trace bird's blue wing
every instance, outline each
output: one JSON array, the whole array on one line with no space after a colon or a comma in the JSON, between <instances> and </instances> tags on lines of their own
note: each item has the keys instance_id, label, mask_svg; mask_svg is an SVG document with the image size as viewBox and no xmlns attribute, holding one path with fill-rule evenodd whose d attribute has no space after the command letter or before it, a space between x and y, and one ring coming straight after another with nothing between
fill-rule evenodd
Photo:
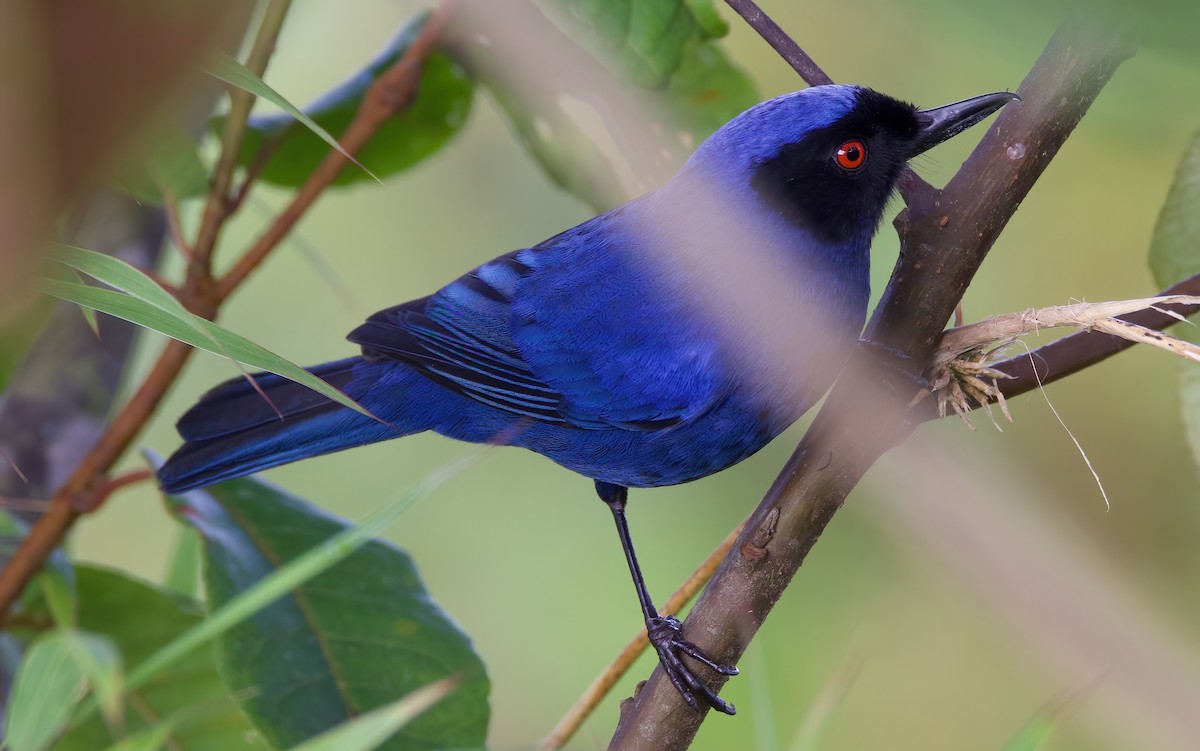
<instances>
[{"instance_id":1,"label":"bird's blue wing","mask_svg":"<svg viewBox=\"0 0 1200 751\"><path fill-rule=\"evenodd\" d=\"M582 428L662 429L705 412L728 390L714 353L670 300L658 299L655 285L628 262L628 245L610 229L613 214L596 218L539 245L503 256L456 280L433 295L377 313L348 336L369 354L399 359L439 383L476 401L537 421Z\"/></svg>"},{"instance_id":2,"label":"bird's blue wing","mask_svg":"<svg viewBox=\"0 0 1200 751\"><path fill-rule=\"evenodd\" d=\"M552 423L566 422L558 407L563 397L532 373L513 343L509 329L510 305L518 280L529 271L513 254L505 255L465 275L433 295L378 312L348 336L349 340L362 346L366 354L399 359L440 384L477 401L525 417Z\"/></svg>"}]
</instances>

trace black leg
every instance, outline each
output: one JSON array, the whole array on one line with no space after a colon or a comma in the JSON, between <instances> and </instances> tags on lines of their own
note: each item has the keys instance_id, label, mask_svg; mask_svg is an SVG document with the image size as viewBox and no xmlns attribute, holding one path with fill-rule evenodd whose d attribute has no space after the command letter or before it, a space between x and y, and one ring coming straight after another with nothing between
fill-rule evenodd
<instances>
[{"instance_id":1,"label":"black leg","mask_svg":"<svg viewBox=\"0 0 1200 751\"><path fill-rule=\"evenodd\" d=\"M696 646L682 637L680 621L672 616L660 616L649 595L634 550L625 514L625 508L628 492L627 488L607 483L596 481L596 491L612 512L646 625L649 641L655 648L662 666L672 684L690 707L697 709L701 700L713 708L730 715L735 714L735 707L717 696L682 660L682 655L687 655L723 675L737 675L737 668L715 662Z\"/></svg>"}]
</instances>

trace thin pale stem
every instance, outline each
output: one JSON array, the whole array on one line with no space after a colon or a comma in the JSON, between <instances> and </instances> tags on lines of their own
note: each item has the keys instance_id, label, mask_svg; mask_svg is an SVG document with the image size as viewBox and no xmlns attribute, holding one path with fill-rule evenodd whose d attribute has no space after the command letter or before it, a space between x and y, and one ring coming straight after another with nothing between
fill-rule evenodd
<instances>
[{"instance_id":1,"label":"thin pale stem","mask_svg":"<svg viewBox=\"0 0 1200 751\"><path fill-rule=\"evenodd\" d=\"M539 747L540 751L554 751L565 746L591 714L649 646L646 630L643 626L632 638L613 661L600 673L542 742ZM709 580L745 525L744 522L730 532L722 542L666 601L659 611L662 616L678 614Z\"/></svg>"},{"instance_id":2,"label":"thin pale stem","mask_svg":"<svg viewBox=\"0 0 1200 751\"><path fill-rule=\"evenodd\" d=\"M255 95L243 89L235 88L230 91L230 110L223 127L220 154L210 184L199 230L194 244L188 275L201 284L209 278L211 259L222 228L230 213L229 191L247 130L249 116L256 99ZM244 64L250 72L261 78L275 49L278 37L292 0L271 0L268 4L251 50Z\"/></svg>"}]
</instances>

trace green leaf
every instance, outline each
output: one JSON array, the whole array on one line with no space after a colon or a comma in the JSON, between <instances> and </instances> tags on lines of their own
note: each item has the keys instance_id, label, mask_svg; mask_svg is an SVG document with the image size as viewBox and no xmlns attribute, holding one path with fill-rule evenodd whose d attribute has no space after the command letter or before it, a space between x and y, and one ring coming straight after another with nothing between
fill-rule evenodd
<instances>
[{"instance_id":1,"label":"green leaf","mask_svg":"<svg viewBox=\"0 0 1200 751\"><path fill-rule=\"evenodd\" d=\"M131 673L124 684L129 698L120 726L133 733L171 717L174 722L170 735L176 746L193 751L237 751L263 748L255 732L223 690L211 650L192 652L174 664L172 670L134 684ZM120 573L82 565L77 568L80 628L109 637L119 648L127 664L136 664L202 621L197 606L149 584L131 579ZM54 751L96 751L119 740L97 714L77 722L68 734L53 746Z\"/></svg>"},{"instance_id":2,"label":"green leaf","mask_svg":"<svg viewBox=\"0 0 1200 751\"><path fill-rule=\"evenodd\" d=\"M358 153L358 158L380 177L387 177L409 168L440 149L461 129L471 109L475 86L463 69L442 53L436 52L427 59L415 98L405 110L383 124ZM265 144L275 150L261 172L260 179L276 185L296 187L303 183L328 153L328 148L318 138L285 115L253 116L240 156L240 164L247 165ZM418 35L429 14L422 13L407 24L376 58L363 69L303 109L313 121L330 132L343 133L357 112L368 89L375 79L406 52ZM333 185L347 185L364 180L367 176L360 170L346 168L341 171ZM213 127L223 127L223 118L216 118Z\"/></svg>"},{"instance_id":3,"label":"green leaf","mask_svg":"<svg viewBox=\"0 0 1200 751\"><path fill-rule=\"evenodd\" d=\"M108 747L105 751L160 751L170 738L176 724L170 720L151 727L145 728L129 735L120 741Z\"/></svg>"},{"instance_id":4,"label":"green leaf","mask_svg":"<svg viewBox=\"0 0 1200 751\"><path fill-rule=\"evenodd\" d=\"M489 681L468 639L426 592L408 555L388 543L370 539L400 508L385 509L382 515L356 528L297 498L254 479L238 479L171 499L174 513L200 531L204 541L206 594L211 607L232 607L253 593L253 615L219 636L218 653L226 685L261 732L274 746L286 748L447 676L460 673L464 684L455 694L413 722L382 748L413 749L476 746L483 744L487 730ZM303 579L263 592L263 584L300 565L307 567ZM401 509L426 489L420 487L397 504Z\"/></svg>"},{"instance_id":5,"label":"green leaf","mask_svg":"<svg viewBox=\"0 0 1200 751\"><path fill-rule=\"evenodd\" d=\"M37 286L40 292L126 320L209 352L230 358L238 362L279 375L316 391L339 403L365 415L375 417L343 393L300 367L260 346L218 325L187 312L181 315L129 294L78 284L50 279L40 279Z\"/></svg>"},{"instance_id":6,"label":"green leaf","mask_svg":"<svg viewBox=\"0 0 1200 751\"><path fill-rule=\"evenodd\" d=\"M1149 256L1149 263L1157 285L1164 288L1200 272L1200 130L1193 137L1178 166L1173 183L1162 206L1154 230ZM1200 371L1194 363L1182 360L1180 367L1181 416L1195 464L1200 468ZM1177 327L1174 333L1193 342L1200 341L1196 326L1187 324Z\"/></svg>"},{"instance_id":7,"label":"green leaf","mask_svg":"<svg viewBox=\"0 0 1200 751\"><path fill-rule=\"evenodd\" d=\"M555 0L555 4L568 11L576 23L572 24L578 33L627 79L644 88L664 87L683 63L688 47L694 42L724 35L729 30L718 14L712 0Z\"/></svg>"},{"instance_id":8,"label":"green leaf","mask_svg":"<svg viewBox=\"0 0 1200 751\"><path fill-rule=\"evenodd\" d=\"M121 175L121 184L140 202L160 204L164 201L163 188L167 190L172 198L181 200L202 195L206 192L210 178L209 169L200 156L196 141L178 126L170 125L151 136L150 144L130 173Z\"/></svg>"},{"instance_id":9,"label":"green leaf","mask_svg":"<svg viewBox=\"0 0 1200 751\"><path fill-rule=\"evenodd\" d=\"M1157 285L1164 288L1200 271L1200 132L1196 132L1177 168L1174 180L1159 214L1154 230L1149 256L1149 263Z\"/></svg>"},{"instance_id":10,"label":"green leaf","mask_svg":"<svg viewBox=\"0 0 1200 751\"><path fill-rule=\"evenodd\" d=\"M335 149L356 165L368 173L374 179L378 180L338 143L336 139L307 115L235 59L224 52L218 50L205 71L216 78L269 101L285 111L311 131L330 147Z\"/></svg>"},{"instance_id":11,"label":"green leaf","mask_svg":"<svg viewBox=\"0 0 1200 751\"><path fill-rule=\"evenodd\" d=\"M1046 703L1003 747L1002 751L1041 751L1045 749L1062 726L1077 710L1095 689L1096 683L1071 690Z\"/></svg>"},{"instance_id":12,"label":"green leaf","mask_svg":"<svg viewBox=\"0 0 1200 751\"><path fill-rule=\"evenodd\" d=\"M661 105L674 125L680 129L679 135L688 153L724 124L759 101L759 95L753 81L744 70L730 62L720 47L714 44L697 44L688 49L683 63L662 96Z\"/></svg>"},{"instance_id":13,"label":"green leaf","mask_svg":"<svg viewBox=\"0 0 1200 751\"><path fill-rule=\"evenodd\" d=\"M190 598L196 597L200 579L201 543L198 534L193 530L186 527L179 527L176 543L168 568L165 580L165 586L170 589Z\"/></svg>"},{"instance_id":14,"label":"green leaf","mask_svg":"<svg viewBox=\"0 0 1200 751\"><path fill-rule=\"evenodd\" d=\"M291 751L373 751L416 717L446 697L458 687L460 681L454 676L433 683L389 704L361 715L292 748Z\"/></svg>"},{"instance_id":15,"label":"green leaf","mask_svg":"<svg viewBox=\"0 0 1200 751\"><path fill-rule=\"evenodd\" d=\"M635 92L625 106L601 110L592 103L612 96L602 84L592 89L560 86L553 79L538 88L522 84L524 79L496 72L505 70L510 50L469 43L459 49L483 85L487 86L521 140L552 180L599 211L606 211L657 184L635 184L640 177L660 178L673 172L696 147L726 122L761 99L751 78L727 58L719 45L710 39L718 30L712 20L698 21L706 7L719 22L711 2L698 0L557 0L540 7L569 16L562 25L574 31L573 38L603 54L605 45L596 41L608 39L611 44L625 45L640 19L668 16L689 29L678 46L670 49L671 59L649 83L628 65L616 65L618 77L655 89ZM554 33L542 15L533 12L518 20L536 33ZM597 123L602 123L618 148L606 147L607 139L596 138ZM622 125L635 117L642 121L638 126ZM632 166L632 176L621 167ZM656 53L668 48L655 46Z\"/></svg>"},{"instance_id":16,"label":"green leaf","mask_svg":"<svg viewBox=\"0 0 1200 751\"><path fill-rule=\"evenodd\" d=\"M54 632L38 638L27 651L16 676L10 705L6 717L5 747L10 751L40 751L47 748L65 726L75 705L83 695L87 685L86 675L70 645L68 632Z\"/></svg>"}]
</instances>

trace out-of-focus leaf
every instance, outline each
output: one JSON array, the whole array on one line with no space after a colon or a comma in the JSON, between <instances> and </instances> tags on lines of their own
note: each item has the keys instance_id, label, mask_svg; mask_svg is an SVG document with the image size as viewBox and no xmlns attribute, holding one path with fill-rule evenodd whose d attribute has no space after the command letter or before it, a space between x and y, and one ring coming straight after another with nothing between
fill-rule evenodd
<instances>
[{"instance_id":1,"label":"out-of-focus leaf","mask_svg":"<svg viewBox=\"0 0 1200 751\"><path fill-rule=\"evenodd\" d=\"M207 189L210 177L209 170L200 156L196 142L177 126L168 126L153 135L148 147L131 172L121 176L123 185L138 200L149 203L162 203L164 198L161 188L168 190L173 197L180 200L203 195Z\"/></svg>"},{"instance_id":2,"label":"out-of-focus leaf","mask_svg":"<svg viewBox=\"0 0 1200 751\"><path fill-rule=\"evenodd\" d=\"M408 725L382 749L470 748L484 743L489 713L488 682L483 665L467 638L426 592L409 557L400 549L362 534L364 529L378 530L379 522L352 527L307 503L254 479L239 479L170 499L176 515L202 532L205 554L204 576L209 607L218 607L255 592L254 614L218 637L218 652L226 685L261 732L274 746L287 748L450 675L461 674L464 683L453 695ZM266 597L254 587L286 566L308 560L324 550L320 573L278 600L284 589Z\"/></svg>"},{"instance_id":3,"label":"out-of-focus leaf","mask_svg":"<svg viewBox=\"0 0 1200 751\"><path fill-rule=\"evenodd\" d=\"M1174 180L1156 222L1148 262L1159 287L1166 287L1200 271L1200 131L1189 144L1178 166Z\"/></svg>"},{"instance_id":4,"label":"out-of-focus leaf","mask_svg":"<svg viewBox=\"0 0 1200 751\"><path fill-rule=\"evenodd\" d=\"M575 22L571 26L583 36L630 81L644 88L657 88L665 85L682 65L688 48L693 42L724 35L729 29L720 18L711 0L555 0L554 4L566 10Z\"/></svg>"},{"instance_id":5,"label":"out-of-focus leaf","mask_svg":"<svg viewBox=\"0 0 1200 751\"><path fill-rule=\"evenodd\" d=\"M192 751L238 751L264 748L251 726L224 693L211 650L195 650L175 663L169 673L162 673L136 686L127 680L129 702L120 724L132 734L168 716L176 720L169 735L176 745ZM79 628L105 635L119 647L127 664L135 665L203 620L197 606L149 584L130 579L120 573L92 567L77 568L79 595ZM91 715L53 746L54 751L95 751L120 741L98 715Z\"/></svg>"},{"instance_id":6,"label":"out-of-focus leaf","mask_svg":"<svg viewBox=\"0 0 1200 751\"><path fill-rule=\"evenodd\" d=\"M201 546L199 538L195 530L180 526L175 547L168 568L165 580L166 587L192 599L196 596L200 580Z\"/></svg>"},{"instance_id":7,"label":"out-of-focus leaf","mask_svg":"<svg viewBox=\"0 0 1200 751\"><path fill-rule=\"evenodd\" d=\"M383 124L357 155L380 179L401 172L440 149L464 124L470 111L474 92L473 82L460 67L444 54L436 52L428 58L414 99L406 109ZM328 153L328 146L285 114L252 117L240 156L240 164L248 164L265 144L274 151L261 172L261 180L291 188L301 185ZM428 17L428 13L422 13L407 24L379 55L357 73L304 108L308 116L327 131L343 133L357 112L366 92L375 79L405 53L416 38ZM333 185L347 185L369 178L362 170L347 167L340 172ZM222 128L224 118L216 118L213 127Z\"/></svg>"},{"instance_id":8,"label":"out-of-focus leaf","mask_svg":"<svg viewBox=\"0 0 1200 751\"><path fill-rule=\"evenodd\" d=\"M83 667L78 663L72 650L66 642L69 636L56 632L38 638L26 652L16 677L11 702L7 710L4 746L11 751L40 751L47 748L65 726L75 705L84 693L87 683Z\"/></svg>"},{"instance_id":9,"label":"out-of-focus leaf","mask_svg":"<svg viewBox=\"0 0 1200 751\"><path fill-rule=\"evenodd\" d=\"M1157 285L1164 288L1200 272L1200 132L1196 133L1185 151L1155 226L1149 257L1149 264ZM1195 364L1187 361L1180 363L1181 415L1194 461L1200 468L1200 371ZM1200 342L1200 337L1195 326L1181 324L1174 333L1193 342Z\"/></svg>"},{"instance_id":10,"label":"out-of-focus leaf","mask_svg":"<svg viewBox=\"0 0 1200 751\"><path fill-rule=\"evenodd\" d=\"M417 690L389 704L363 714L294 747L289 751L373 751L419 715L436 704L456 689L460 682L454 677L449 677Z\"/></svg>"},{"instance_id":11,"label":"out-of-focus leaf","mask_svg":"<svg viewBox=\"0 0 1200 751\"><path fill-rule=\"evenodd\" d=\"M120 652L111 640L98 634L67 629L50 633L38 638L27 651L18 673L8 714L5 744L10 751L33 751L47 748L66 725L76 704L89 686L95 694L103 712L110 722L116 722L122 710L122 676Z\"/></svg>"},{"instance_id":12,"label":"out-of-focus leaf","mask_svg":"<svg viewBox=\"0 0 1200 751\"><path fill-rule=\"evenodd\" d=\"M131 322L212 353L231 358L246 365L274 373L312 389L347 407L366 415L371 416L366 410L340 391L291 362L240 336L218 325L187 312L181 315L131 295L100 288L49 279L41 279L38 286L39 291Z\"/></svg>"},{"instance_id":13,"label":"out-of-focus leaf","mask_svg":"<svg viewBox=\"0 0 1200 751\"><path fill-rule=\"evenodd\" d=\"M61 628L75 626L76 586L73 566L63 550L59 547L52 554L35 580L35 586L27 587L14 610L29 619L45 621ZM29 526L21 519L4 510L0 510L0 535L14 539L20 539L28 533Z\"/></svg>"},{"instance_id":14,"label":"out-of-focus leaf","mask_svg":"<svg viewBox=\"0 0 1200 751\"><path fill-rule=\"evenodd\" d=\"M120 741L108 747L105 751L160 751L169 739L175 726L175 722L167 721L151 727L145 728L129 735Z\"/></svg>"},{"instance_id":15,"label":"out-of-focus leaf","mask_svg":"<svg viewBox=\"0 0 1200 751\"><path fill-rule=\"evenodd\" d=\"M682 63L662 96L661 105L672 125L678 128L678 138L688 153L710 135L734 117L758 102L760 98L756 85L745 71L730 61L718 45L709 43L691 45Z\"/></svg>"},{"instance_id":16,"label":"out-of-focus leaf","mask_svg":"<svg viewBox=\"0 0 1200 751\"><path fill-rule=\"evenodd\" d=\"M366 169L338 143L337 139L311 118L235 59L222 51L218 51L206 69L209 74L219 79L269 101L282 109L328 145L341 153L361 169Z\"/></svg>"},{"instance_id":17,"label":"out-of-focus leaf","mask_svg":"<svg viewBox=\"0 0 1200 751\"><path fill-rule=\"evenodd\" d=\"M576 33L570 38L525 3L494 0L494 4L476 4L464 13L455 52L479 82L488 88L530 153L554 182L586 202L597 211L604 211L657 186L671 176L695 147L731 118L759 101L759 94L749 77L726 58L718 44L696 30L676 51L678 60L652 91L620 86L577 42L590 36L622 34L622 7L632 14L641 2L579 3L574 0L558 0L540 5L548 11L575 9L591 20L592 32L582 32L567 18L561 26ZM530 37L539 39L539 53L548 59L541 66L524 61L521 54ZM692 17L682 1L662 2L687 18ZM628 81L632 75L618 67L618 78ZM478 42L477 37L486 34L487 45ZM648 1L645 8L660 6Z\"/></svg>"}]
</instances>

